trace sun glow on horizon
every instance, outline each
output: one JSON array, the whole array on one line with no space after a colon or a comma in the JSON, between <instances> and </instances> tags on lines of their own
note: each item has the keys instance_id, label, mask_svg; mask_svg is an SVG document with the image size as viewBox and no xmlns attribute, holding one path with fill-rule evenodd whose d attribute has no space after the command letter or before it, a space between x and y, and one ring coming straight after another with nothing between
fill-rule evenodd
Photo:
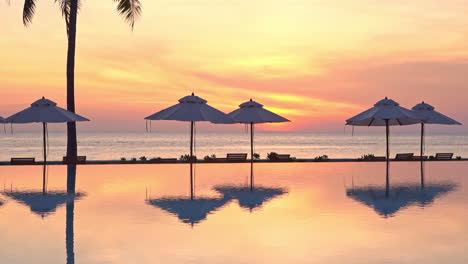
<instances>
[{"instance_id":1,"label":"sun glow on horizon","mask_svg":"<svg viewBox=\"0 0 468 264\"><path fill-rule=\"evenodd\" d=\"M139 121L143 117L176 103L178 99L192 92L207 100L209 104L225 112L232 112L241 103L251 98L294 122L281 125L283 130L314 130L319 122L326 123L330 130L341 131L344 120L373 104L383 96L390 96L407 108L424 99L463 123L468 123L468 111L462 107L468 95L465 79L468 56L465 46L468 34L465 16L468 6L450 3L416 0L409 3L362 1L277 1L255 0L250 2L202 1L173 2L169 0L143 1L143 14L132 32L118 15L112 2L84 3L79 15L75 74L76 102L78 112L91 116L94 124L85 125L97 130L111 127L132 128L128 120ZM66 36L63 19L55 3L44 2L39 5L32 25L25 29L21 21L22 1L12 1L11 5L0 9L5 25L0 31L6 38L0 39L4 51L0 68L0 90L5 103L0 110L0 116L7 116L35 99L45 96L65 106L65 88ZM420 13L421 6L425 6L425 13ZM276 129L275 124L264 129ZM123 116L126 121L118 123Z\"/></svg>"}]
</instances>

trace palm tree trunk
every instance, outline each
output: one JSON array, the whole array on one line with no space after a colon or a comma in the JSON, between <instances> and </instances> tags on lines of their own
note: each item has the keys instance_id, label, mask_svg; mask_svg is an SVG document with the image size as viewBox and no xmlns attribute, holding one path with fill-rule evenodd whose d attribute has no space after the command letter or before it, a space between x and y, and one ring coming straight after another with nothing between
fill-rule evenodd
<instances>
[{"instance_id":1,"label":"palm tree trunk","mask_svg":"<svg viewBox=\"0 0 468 264\"><path fill-rule=\"evenodd\" d=\"M78 4L78 0L71 0L70 5L70 13L68 29L68 40L67 63L67 110L75 113L74 83L75 57L76 43L76 32L77 20ZM68 122L67 125L67 156L77 156L77 146L76 123L74 122Z\"/></svg>"}]
</instances>

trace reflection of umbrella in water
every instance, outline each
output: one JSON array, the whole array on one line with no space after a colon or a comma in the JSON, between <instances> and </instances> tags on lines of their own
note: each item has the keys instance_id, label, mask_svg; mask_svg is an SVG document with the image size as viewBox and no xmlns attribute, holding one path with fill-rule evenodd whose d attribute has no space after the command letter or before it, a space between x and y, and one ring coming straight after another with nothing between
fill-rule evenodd
<instances>
[{"instance_id":1,"label":"reflection of umbrella in water","mask_svg":"<svg viewBox=\"0 0 468 264\"><path fill-rule=\"evenodd\" d=\"M226 204L229 200L224 197L219 199L209 198L196 198L192 199L183 197L175 197L173 198L165 198L149 200L148 201L149 204L153 205L165 210L170 213L178 217L182 222L187 223L192 225L200 222L206 219L208 214L210 214L217 210Z\"/></svg>"},{"instance_id":2,"label":"reflection of umbrella in water","mask_svg":"<svg viewBox=\"0 0 468 264\"><path fill-rule=\"evenodd\" d=\"M190 164L190 172L191 182L190 180L191 188L191 193L190 197L167 197L156 199L150 199L146 202L151 205L156 206L176 216L185 223L193 225L202 221L206 219L208 214L212 214L214 212L218 210L222 207L230 200L225 197L219 198L208 198L202 197L196 198L194 194L193 173L193 164Z\"/></svg>"},{"instance_id":3,"label":"reflection of umbrella in water","mask_svg":"<svg viewBox=\"0 0 468 264\"><path fill-rule=\"evenodd\" d=\"M54 213L58 207L66 203L68 203L80 198L84 194L80 193L70 192L68 186L66 191L46 191L46 186L45 173L46 169L44 169L43 172L43 187L42 191L31 190L29 191L16 191L12 190L3 192L4 195L9 197L19 202L20 203L30 207L31 211L43 217L47 216ZM74 174L70 172L70 165L69 170L67 178L67 184L72 183L74 188L74 179L77 177L72 175ZM47 166L44 164L44 168Z\"/></svg>"},{"instance_id":4,"label":"reflection of umbrella in water","mask_svg":"<svg viewBox=\"0 0 468 264\"><path fill-rule=\"evenodd\" d=\"M389 189L389 193L386 192L387 188L384 186L376 186L360 187L347 189L347 196L372 208L380 215L386 217L392 217L399 211L404 208L414 205L422 207L428 206L434 202L436 198L454 190L456 186L453 184L429 184L423 188L419 185L412 185L396 186Z\"/></svg>"},{"instance_id":5,"label":"reflection of umbrella in water","mask_svg":"<svg viewBox=\"0 0 468 264\"><path fill-rule=\"evenodd\" d=\"M54 213L58 207L68 202L79 198L82 194L78 193L74 194L69 194L66 192L58 192L60 191L49 192L45 194L41 191L4 191L3 194L17 201L22 204L26 205L30 207L31 211L43 217Z\"/></svg>"},{"instance_id":6,"label":"reflection of umbrella in water","mask_svg":"<svg viewBox=\"0 0 468 264\"><path fill-rule=\"evenodd\" d=\"M214 189L221 193L226 197L233 199L237 199L241 207L251 210L259 208L266 202L278 196L282 195L286 193L282 188L273 188L257 187L252 190L249 186L218 186Z\"/></svg>"},{"instance_id":7,"label":"reflection of umbrella in water","mask_svg":"<svg viewBox=\"0 0 468 264\"><path fill-rule=\"evenodd\" d=\"M230 199L237 199L241 207L251 210L262 207L264 203L274 198L282 195L287 192L285 189L281 188L254 187L253 163L251 163L250 178L250 186L234 186L236 185L216 186L214 189L222 194L226 197Z\"/></svg>"}]
</instances>

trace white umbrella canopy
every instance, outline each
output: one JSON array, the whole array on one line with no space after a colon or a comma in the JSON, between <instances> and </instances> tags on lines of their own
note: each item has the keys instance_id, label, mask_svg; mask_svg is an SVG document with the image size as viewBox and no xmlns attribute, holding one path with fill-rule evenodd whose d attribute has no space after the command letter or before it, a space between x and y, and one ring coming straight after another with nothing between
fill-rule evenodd
<instances>
[{"instance_id":1,"label":"white umbrella canopy","mask_svg":"<svg viewBox=\"0 0 468 264\"><path fill-rule=\"evenodd\" d=\"M90 121L88 119L69 111L62 108L58 107L56 103L43 97L31 104L31 106L7 118L7 123L62 123L69 122Z\"/></svg>"},{"instance_id":2,"label":"white umbrella canopy","mask_svg":"<svg viewBox=\"0 0 468 264\"><path fill-rule=\"evenodd\" d=\"M47 139L46 140L47 130L47 123L62 123L71 122L90 121L88 119L69 111L62 108L58 107L56 103L43 97L42 98L32 103L31 106L7 118L6 121L8 123L43 123L43 136L44 158L44 165L47 159L46 145Z\"/></svg>"},{"instance_id":3,"label":"white umbrella canopy","mask_svg":"<svg viewBox=\"0 0 468 264\"><path fill-rule=\"evenodd\" d=\"M347 120L346 121L346 125L359 126L386 126L388 122L388 126L398 126L416 124L421 122L418 116L412 112L412 111L402 107L396 102L386 97L379 101L371 108Z\"/></svg>"},{"instance_id":4,"label":"white umbrella canopy","mask_svg":"<svg viewBox=\"0 0 468 264\"><path fill-rule=\"evenodd\" d=\"M144 119L149 120L171 120L191 122L190 157L193 157L193 148L194 126L194 122L205 121L217 124L230 124L234 123L234 120L224 113L208 105L206 100L196 96L192 92L192 95L186 96L180 99L179 98L179 103L163 110L149 116Z\"/></svg>"},{"instance_id":5,"label":"white umbrella canopy","mask_svg":"<svg viewBox=\"0 0 468 264\"><path fill-rule=\"evenodd\" d=\"M232 119L224 113L208 105L206 100L196 96L192 92L192 95L186 96L180 99L178 104L165 109L147 117L144 119L151 120L167 120L186 121L190 122L207 121L218 124L228 124L233 123Z\"/></svg>"},{"instance_id":6,"label":"white umbrella canopy","mask_svg":"<svg viewBox=\"0 0 468 264\"><path fill-rule=\"evenodd\" d=\"M289 122L291 121L270 111L264 108L263 109L263 105L250 99L250 100L239 105L239 109L235 110L227 115L231 117L238 123L248 123L246 124L255 123L266 123L285 122Z\"/></svg>"},{"instance_id":7,"label":"white umbrella canopy","mask_svg":"<svg viewBox=\"0 0 468 264\"><path fill-rule=\"evenodd\" d=\"M436 111L434 107L428 104L423 101L422 103L416 105L412 108L413 112L423 121L420 123L431 124L453 125L462 125L462 124L453 119L450 118Z\"/></svg>"},{"instance_id":8,"label":"white umbrella canopy","mask_svg":"<svg viewBox=\"0 0 468 264\"><path fill-rule=\"evenodd\" d=\"M453 125L463 125L457 121L446 116L436 111L434 107L428 104L423 101L422 103L415 105L411 110L419 117L421 125L421 148L420 152L421 162L423 162L424 146L424 134L425 124L430 124Z\"/></svg>"},{"instance_id":9,"label":"white umbrella canopy","mask_svg":"<svg viewBox=\"0 0 468 264\"><path fill-rule=\"evenodd\" d=\"M253 160L253 146L254 128L254 124L261 123L270 123L287 122L291 121L264 108L263 109L263 105L250 99L250 100L239 105L239 108L235 110L228 114L236 123L241 123L250 124L251 130L251 160Z\"/></svg>"}]
</instances>

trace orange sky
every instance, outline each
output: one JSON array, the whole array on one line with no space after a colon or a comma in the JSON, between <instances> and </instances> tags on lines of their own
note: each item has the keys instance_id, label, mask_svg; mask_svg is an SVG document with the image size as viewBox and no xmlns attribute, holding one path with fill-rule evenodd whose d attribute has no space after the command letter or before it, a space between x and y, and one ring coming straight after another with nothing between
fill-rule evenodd
<instances>
[{"instance_id":1,"label":"orange sky","mask_svg":"<svg viewBox=\"0 0 468 264\"><path fill-rule=\"evenodd\" d=\"M227 112L234 110L238 105L252 97L270 109L291 119L294 123L278 126L264 126L263 129L302 131L342 131L344 120L366 108L385 96L391 97L407 108L423 100L463 123L468 123L466 76L468 72L468 52L466 45L468 38L468 1L455 0L444 2L435 0L393 1L362 0L358 1L320 0L192 0L173 0L143 1L143 15L132 32L115 10L115 3L108 1L84 1L78 20L76 79L77 111L94 121L79 126L86 130L144 130L144 117L172 104L192 91L209 101L211 105ZM39 1L32 26L26 28L21 24L22 1L0 2L1 33L0 95L2 99L0 115L5 117L25 107L43 94L65 108L65 69L66 39L65 26L57 5L50 1ZM175 126L170 128L186 130L186 126ZM463 127L454 129L467 131Z\"/></svg>"}]
</instances>

